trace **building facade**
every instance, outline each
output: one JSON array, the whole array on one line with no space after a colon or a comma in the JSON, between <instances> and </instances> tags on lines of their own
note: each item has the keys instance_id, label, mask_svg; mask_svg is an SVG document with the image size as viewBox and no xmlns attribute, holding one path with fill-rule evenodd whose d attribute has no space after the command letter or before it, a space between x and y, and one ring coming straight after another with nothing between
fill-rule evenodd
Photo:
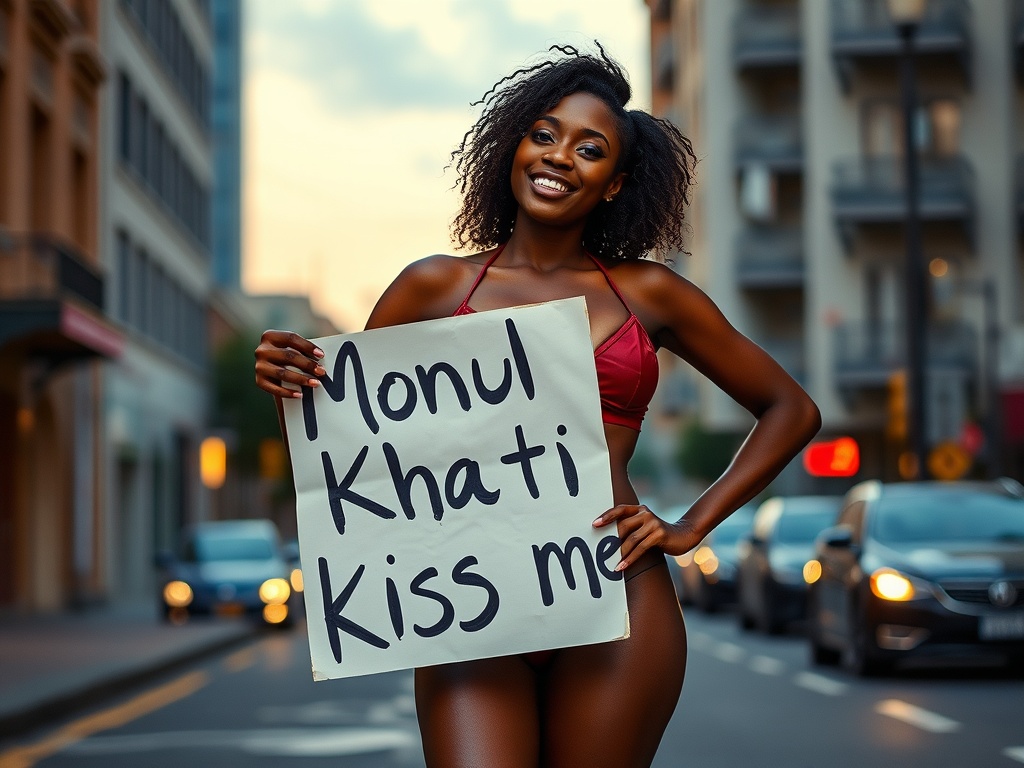
<instances>
[{"instance_id":1,"label":"building facade","mask_svg":"<svg viewBox=\"0 0 1024 768\"><path fill-rule=\"evenodd\" d=\"M99 50L98 3L94 0L0 0L0 371L0 545L0 611L45 612L92 600L104 589L103 505L102 406L104 391L97 361L119 358L125 345L106 300L107 283L97 228L100 92L110 70Z\"/></svg>"},{"instance_id":2,"label":"building facade","mask_svg":"<svg viewBox=\"0 0 1024 768\"><path fill-rule=\"evenodd\" d=\"M700 158L689 257L680 257L681 271L707 291L739 329L759 343L807 388L823 412L823 436L844 434L856 437L862 449L861 477L898 478L906 444L900 371L905 369L906 283L904 148L898 57L900 42L883 0L650 0L653 106L690 136ZM1009 0L930 0L914 39L918 102L913 127L920 182L919 204L927 287L926 437L930 451L939 446L969 456L970 472L1020 474L1019 382L1024 380L1021 249L1024 130L1023 4ZM712 430L742 430L750 418L708 382L700 383L700 417ZM811 484L795 466L788 472L791 488Z\"/></svg>"},{"instance_id":3,"label":"building facade","mask_svg":"<svg viewBox=\"0 0 1024 768\"><path fill-rule=\"evenodd\" d=\"M199 0L113 0L101 3L101 43L109 65L110 83L103 96L100 242L108 279L107 299L128 340L120 360L104 368L105 457L108 517L103 534L109 554L108 596L113 600L141 599L152 595L154 553L173 547L183 526L206 516L207 497L199 479L198 448L205 434L209 408L209 386L207 305L212 282L210 205L213 176L210 107L213 46L208 4Z\"/></svg>"},{"instance_id":4,"label":"building facade","mask_svg":"<svg viewBox=\"0 0 1024 768\"><path fill-rule=\"evenodd\" d=\"M213 279L220 287L241 291L242 228L241 224L242 146L242 117L243 33L241 0L209 0L214 42L214 60L210 118L214 168L214 183L212 197L212 245Z\"/></svg>"}]
</instances>

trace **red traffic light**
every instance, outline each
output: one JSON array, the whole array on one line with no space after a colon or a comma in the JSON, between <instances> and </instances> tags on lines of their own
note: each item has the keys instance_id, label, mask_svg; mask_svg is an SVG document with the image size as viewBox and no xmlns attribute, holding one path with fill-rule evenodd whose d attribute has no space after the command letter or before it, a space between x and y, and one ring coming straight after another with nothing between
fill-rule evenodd
<instances>
[{"instance_id":1,"label":"red traffic light","mask_svg":"<svg viewBox=\"0 0 1024 768\"><path fill-rule=\"evenodd\" d=\"M859 444L851 437L842 437L832 441L813 443L806 448L803 454L803 466L810 475L818 477L849 477L855 475L860 467Z\"/></svg>"}]
</instances>

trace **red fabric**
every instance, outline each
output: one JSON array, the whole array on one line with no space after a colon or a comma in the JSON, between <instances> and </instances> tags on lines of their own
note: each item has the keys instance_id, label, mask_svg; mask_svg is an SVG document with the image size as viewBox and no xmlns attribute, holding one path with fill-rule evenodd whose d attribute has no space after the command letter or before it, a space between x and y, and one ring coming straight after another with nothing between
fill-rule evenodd
<instances>
[{"instance_id":1,"label":"red fabric","mask_svg":"<svg viewBox=\"0 0 1024 768\"><path fill-rule=\"evenodd\" d=\"M650 338L637 317L630 310L630 315L619 329L594 350L603 422L627 427L639 431L645 414L658 382L659 369L656 351ZM501 247L482 268L466 297L454 313L455 316L475 313L467 303L489 267L501 252ZM604 274L610 286L628 311L628 306L605 268L591 255L597 266Z\"/></svg>"}]
</instances>

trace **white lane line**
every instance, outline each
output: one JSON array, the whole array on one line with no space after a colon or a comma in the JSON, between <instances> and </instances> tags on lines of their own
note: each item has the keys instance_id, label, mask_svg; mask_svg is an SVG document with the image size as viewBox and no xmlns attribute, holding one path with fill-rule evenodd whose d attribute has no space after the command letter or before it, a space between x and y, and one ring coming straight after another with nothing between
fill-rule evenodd
<instances>
[{"instance_id":1,"label":"white lane line","mask_svg":"<svg viewBox=\"0 0 1024 768\"><path fill-rule=\"evenodd\" d=\"M1022 763L1024 763L1024 746L1019 747L1009 747L1003 750L1003 755L1012 760Z\"/></svg>"},{"instance_id":2,"label":"white lane line","mask_svg":"<svg viewBox=\"0 0 1024 768\"><path fill-rule=\"evenodd\" d=\"M933 712L918 707L903 701L895 699L888 699L878 703L875 708L876 712L933 733L947 733L959 730L960 723Z\"/></svg>"},{"instance_id":3,"label":"white lane line","mask_svg":"<svg viewBox=\"0 0 1024 768\"><path fill-rule=\"evenodd\" d=\"M818 674L804 671L797 674L794 678L794 683L799 686L804 688L824 695L837 696L844 695L847 691L849 686L845 683Z\"/></svg>"},{"instance_id":4,"label":"white lane line","mask_svg":"<svg viewBox=\"0 0 1024 768\"><path fill-rule=\"evenodd\" d=\"M745 651L741 646L727 642L720 642L712 652L715 657L722 661L729 663L735 663L740 661L745 655Z\"/></svg>"},{"instance_id":5,"label":"white lane line","mask_svg":"<svg viewBox=\"0 0 1024 768\"><path fill-rule=\"evenodd\" d=\"M749 662L749 669L760 674L776 676L782 674L785 668L785 664L776 658L760 655L751 658Z\"/></svg>"}]
</instances>

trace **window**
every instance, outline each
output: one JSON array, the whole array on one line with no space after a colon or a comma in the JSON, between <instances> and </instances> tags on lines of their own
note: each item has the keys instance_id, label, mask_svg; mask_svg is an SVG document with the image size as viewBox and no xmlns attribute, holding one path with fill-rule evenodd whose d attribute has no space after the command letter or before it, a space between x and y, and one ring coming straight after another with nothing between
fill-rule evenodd
<instances>
[{"instance_id":1,"label":"window","mask_svg":"<svg viewBox=\"0 0 1024 768\"><path fill-rule=\"evenodd\" d=\"M127 233L120 229L116 234L117 246L116 256L117 260L118 288L118 316L126 324L133 324L131 299L133 284L133 263L131 251L131 245Z\"/></svg>"}]
</instances>

